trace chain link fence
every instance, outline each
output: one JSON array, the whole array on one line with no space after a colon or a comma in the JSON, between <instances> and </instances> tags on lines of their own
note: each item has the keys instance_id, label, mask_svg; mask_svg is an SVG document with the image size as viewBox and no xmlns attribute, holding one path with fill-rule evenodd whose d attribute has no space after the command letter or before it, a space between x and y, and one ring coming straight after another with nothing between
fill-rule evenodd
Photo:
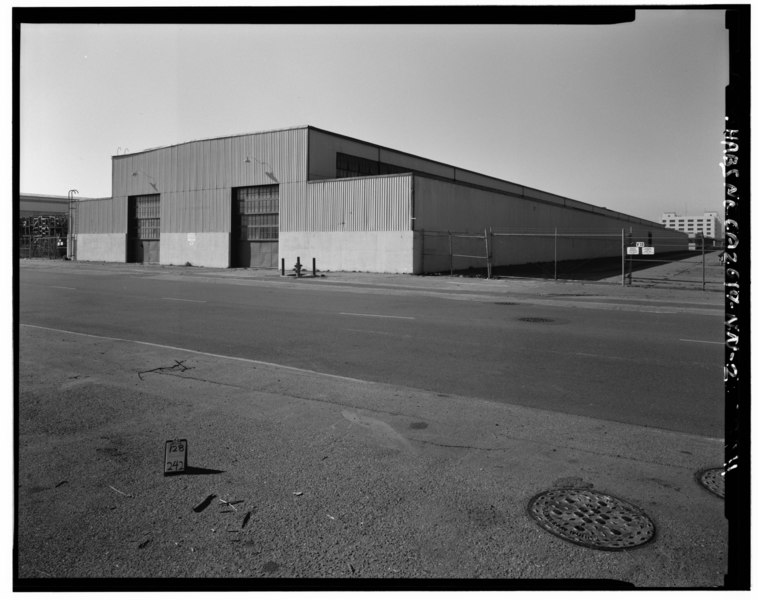
<instances>
[{"instance_id":1,"label":"chain link fence","mask_svg":"<svg viewBox=\"0 0 758 600\"><path fill-rule=\"evenodd\" d=\"M60 259L66 257L68 226L68 218L64 215L50 215L46 216L35 216L21 217L19 223L19 258L37 258Z\"/></svg>"},{"instance_id":2,"label":"chain link fence","mask_svg":"<svg viewBox=\"0 0 758 600\"><path fill-rule=\"evenodd\" d=\"M712 263L718 264L718 249L714 241L701 239L694 244L680 234L643 231L639 232L621 230L617 233L606 232L546 230L494 230L489 227L478 234L447 231L421 231L421 272L482 277L517 277L599 281L615 279L620 285L647 284L657 281L678 282L685 284L699 284L705 289L707 285L723 281ZM677 264L686 261L686 268L665 269L665 275L659 267ZM687 273L681 279L671 278L672 272ZM695 277L693 263L701 267Z\"/></svg>"}]
</instances>

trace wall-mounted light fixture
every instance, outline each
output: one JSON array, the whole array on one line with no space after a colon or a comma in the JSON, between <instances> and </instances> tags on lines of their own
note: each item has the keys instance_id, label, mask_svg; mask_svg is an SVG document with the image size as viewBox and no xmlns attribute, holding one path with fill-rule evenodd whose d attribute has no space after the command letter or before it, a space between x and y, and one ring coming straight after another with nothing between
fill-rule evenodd
<instances>
[{"instance_id":1,"label":"wall-mounted light fixture","mask_svg":"<svg viewBox=\"0 0 758 600\"><path fill-rule=\"evenodd\" d=\"M141 171L134 171L132 174L133 177L137 177L138 175L142 175L148 179L148 183L156 192L160 192L159 191L153 177Z\"/></svg>"},{"instance_id":2,"label":"wall-mounted light fixture","mask_svg":"<svg viewBox=\"0 0 758 600\"><path fill-rule=\"evenodd\" d=\"M244 162L247 164L251 164L252 160L264 167L268 167L268 170L264 170L264 174L276 183L280 183L278 180L273 173L273 168L268 163L261 161L254 157L253 156L251 162L251 157L247 156Z\"/></svg>"}]
</instances>

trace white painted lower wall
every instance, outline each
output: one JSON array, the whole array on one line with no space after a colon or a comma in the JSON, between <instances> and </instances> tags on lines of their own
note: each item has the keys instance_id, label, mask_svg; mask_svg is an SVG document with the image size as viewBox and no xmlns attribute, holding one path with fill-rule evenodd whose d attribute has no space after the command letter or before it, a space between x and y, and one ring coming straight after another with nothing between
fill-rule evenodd
<instances>
[{"instance_id":1,"label":"white painted lower wall","mask_svg":"<svg viewBox=\"0 0 758 600\"><path fill-rule=\"evenodd\" d=\"M162 232L160 243L160 263L166 265L185 265L189 263L194 266L225 268L229 267L230 247L230 234L226 232L194 233L170 233Z\"/></svg>"},{"instance_id":2,"label":"white painted lower wall","mask_svg":"<svg viewBox=\"0 0 758 600\"><path fill-rule=\"evenodd\" d=\"M126 262L126 233L78 233L76 236L74 251L76 260L85 261L120 262Z\"/></svg>"},{"instance_id":3,"label":"white painted lower wall","mask_svg":"<svg viewBox=\"0 0 758 600\"><path fill-rule=\"evenodd\" d=\"M414 231L348 231L344 232L280 232L279 245L279 257L285 259L285 270L290 273L298 257L309 272L312 267L312 259L316 258L318 271L347 271L389 273L413 273L414 265Z\"/></svg>"}]
</instances>

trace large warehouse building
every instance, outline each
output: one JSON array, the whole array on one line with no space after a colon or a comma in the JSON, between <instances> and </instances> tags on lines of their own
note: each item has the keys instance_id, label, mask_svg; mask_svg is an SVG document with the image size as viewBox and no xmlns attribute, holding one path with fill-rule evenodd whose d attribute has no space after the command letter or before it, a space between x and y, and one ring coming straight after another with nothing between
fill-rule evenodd
<instances>
[{"instance_id":1,"label":"large warehouse building","mask_svg":"<svg viewBox=\"0 0 758 600\"><path fill-rule=\"evenodd\" d=\"M455 256L455 269L483 266L482 256L490 256L494 265L519 264L554 260L555 246L545 241L553 231L568 235L561 249L561 260L620 255L624 245L640 241L672 251L687 249L687 237L655 223L305 125L295 128L196 141L112 157L112 198L77 202L73 227L77 260L133 262L220 267L278 267L282 258L290 268L298 256L307 265L315 257L321 270L414 273L445 271L451 266L451 254Z\"/></svg>"}]
</instances>

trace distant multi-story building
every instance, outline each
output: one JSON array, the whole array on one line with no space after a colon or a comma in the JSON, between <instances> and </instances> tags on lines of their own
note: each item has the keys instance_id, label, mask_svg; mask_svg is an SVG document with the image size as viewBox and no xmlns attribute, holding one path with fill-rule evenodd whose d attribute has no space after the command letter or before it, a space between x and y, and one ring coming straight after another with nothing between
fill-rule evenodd
<instances>
[{"instance_id":1,"label":"distant multi-story building","mask_svg":"<svg viewBox=\"0 0 758 600\"><path fill-rule=\"evenodd\" d=\"M690 238L698 238L701 234L706 238L714 240L723 240L723 224L717 212L706 212L701 216L680 216L672 212L667 212L662 215L660 222L667 228L687 233Z\"/></svg>"}]
</instances>

